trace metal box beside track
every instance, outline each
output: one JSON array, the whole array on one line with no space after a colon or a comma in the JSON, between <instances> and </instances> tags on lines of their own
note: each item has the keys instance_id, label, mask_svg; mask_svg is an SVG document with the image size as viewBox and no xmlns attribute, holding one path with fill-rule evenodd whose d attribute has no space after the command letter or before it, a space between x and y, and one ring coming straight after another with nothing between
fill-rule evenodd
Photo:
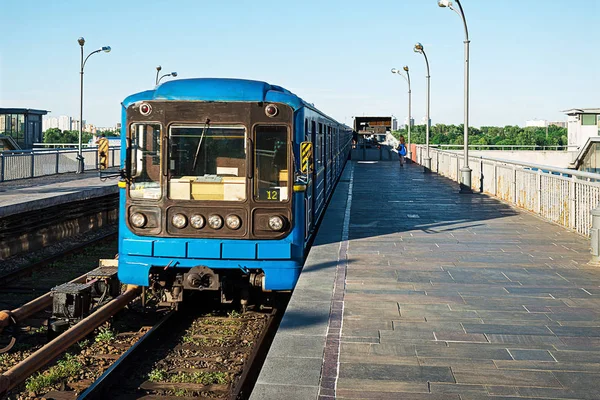
<instances>
[{"instance_id":1,"label":"metal box beside track","mask_svg":"<svg viewBox=\"0 0 600 400\"><path fill-rule=\"evenodd\" d=\"M91 307L91 285L80 283L66 283L55 287L51 290L53 301L53 319L65 319L70 321L79 320L88 315Z\"/></svg>"}]
</instances>

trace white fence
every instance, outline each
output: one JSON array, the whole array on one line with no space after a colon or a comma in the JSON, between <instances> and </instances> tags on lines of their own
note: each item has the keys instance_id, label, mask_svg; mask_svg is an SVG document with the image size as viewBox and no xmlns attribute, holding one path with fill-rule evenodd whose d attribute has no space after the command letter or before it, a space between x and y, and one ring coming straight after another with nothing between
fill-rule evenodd
<instances>
[{"instance_id":1,"label":"white fence","mask_svg":"<svg viewBox=\"0 0 600 400\"><path fill-rule=\"evenodd\" d=\"M600 174L591 173L487 157L469 157L469 165L472 170L472 189L492 195L519 207L537 214L551 221L573 230L582 235L590 237L591 219L591 211L600 204ZM460 169L464 162L463 154L430 148L431 170L460 183ZM417 147L416 162L422 165L426 152L425 146L419 145Z\"/></svg>"},{"instance_id":2,"label":"white fence","mask_svg":"<svg viewBox=\"0 0 600 400\"><path fill-rule=\"evenodd\" d=\"M0 152L0 182L65 173L77 171L77 149L60 149L56 150L50 150L8 151ZM84 149L82 152L84 159L85 170L98 170L98 153L96 148L93 149ZM108 163L109 167L120 166L120 147L109 148Z\"/></svg>"}]
</instances>

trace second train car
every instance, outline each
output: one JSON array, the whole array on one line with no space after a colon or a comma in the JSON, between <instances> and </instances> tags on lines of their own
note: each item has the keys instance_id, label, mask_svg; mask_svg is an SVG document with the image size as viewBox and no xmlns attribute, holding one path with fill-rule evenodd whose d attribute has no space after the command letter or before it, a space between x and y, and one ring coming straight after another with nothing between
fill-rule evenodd
<instances>
[{"instance_id":1,"label":"second train car","mask_svg":"<svg viewBox=\"0 0 600 400\"><path fill-rule=\"evenodd\" d=\"M299 277L315 229L345 165L351 146L352 130L328 116L286 89L260 81L206 78L169 81L151 90L128 96L122 104L122 163L124 180L120 183L119 277L122 282L148 287L168 303L182 302L184 290L219 290L225 302L237 297L245 304L252 287L266 291L287 291L293 289Z\"/></svg>"}]
</instances>

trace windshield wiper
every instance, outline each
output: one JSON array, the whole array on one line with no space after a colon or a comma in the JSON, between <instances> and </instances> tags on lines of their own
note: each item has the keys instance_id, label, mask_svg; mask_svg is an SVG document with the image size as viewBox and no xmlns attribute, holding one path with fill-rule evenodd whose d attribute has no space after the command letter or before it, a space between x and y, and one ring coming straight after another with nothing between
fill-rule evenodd
<instances>
[{"instance_id":1,"label":"windshield wiper","mask_svg":"<svg viewBox=\"0 0 600 400\"><path fill-rule=\"evenodd\" d=\"M193 172L196 168L197 163L199 154L203 140L204 137L206 132L209 127L210 123L210 119L207 118L203 129L199 143L194 157L193 166L192 170Z\"/></svg>"}]
</instances>

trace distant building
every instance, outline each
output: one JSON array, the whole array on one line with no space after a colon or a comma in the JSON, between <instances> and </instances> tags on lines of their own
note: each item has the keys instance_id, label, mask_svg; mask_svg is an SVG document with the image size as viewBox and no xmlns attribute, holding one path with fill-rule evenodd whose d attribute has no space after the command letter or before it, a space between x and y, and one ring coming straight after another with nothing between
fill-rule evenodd
<instances>
[{"instance_id":1,"label":"distant building","mask_svg":"<svg viewBox=\"0 0 600 400\"><path fill-rule=\"evenodd\" d=\"M46 132L48 129L52 129L54 128L58 129L59 124L58 120L59 121L57 117L47 117L43 119L42 126L42 132Z\"/></svg>"},{"instance_id":2,"label":"distant building","mask_svg":"<svg viewBox=\"0 0 600 400\"><path fill-rule=\"evenodd\" d=\"M66 131L71 130L72 118L68 116L66 116L62 115L58 117L58 128L62 131Z\"/></svg>"},{"instance_id":3,"label":"distant building","mask_svg":"<svg viewBox=\"0 0 600 400\"><path fill-rule=\"evenodd\" d=\"M530 120L526 121L526 127L540 127L544 128L548 125L548 121L546 120L541 120L533 119L535 120Z\"/></svg>"},{"instance_id":4,"label":"distant building","mask_svg":"<svg viewBox=\"0 0 600 400\"><path fill-rule=\"evenodd\" d=\"M563 121L555 121L553 122L548 122L548 125L551 126L555 126L561 128L567 128L567 122Z\"/></svg>"},{"instance_id":5,"label":"distant building","mask_svg":"<svg viewBox=\"0 0 600 400\"><path fill-rule=\"evenodd\" d=\"M9 137L22 149L29 149L33 148L33 143L43 142L42 127L42 117L49 112L45 110L41 110L18 108L0 108L0 136Z\"/></svg>"},{"instance_id":6,"label":"distant building","mask_svg":"<svg viewBox=\"0 0 600 400\"><path fill-rule=\"evenodd\" d=\"M586 143L589 138L600 136L600 108L590 108L586 109L574 109L564 110L568 117L568 144L581 147Z\"/></svg>"}]
</instances>

